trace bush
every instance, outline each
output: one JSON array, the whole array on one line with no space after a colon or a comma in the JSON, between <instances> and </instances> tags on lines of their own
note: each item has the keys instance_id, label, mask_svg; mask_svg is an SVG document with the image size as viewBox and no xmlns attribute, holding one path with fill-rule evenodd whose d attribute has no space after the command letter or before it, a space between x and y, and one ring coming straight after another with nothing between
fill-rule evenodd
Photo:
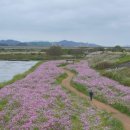
<instances>
[{"instance_id":1,"label":"bush","mask_svg":"<svg viewBox=\"0 0 130 130\"><path fill-rule=\"evenodd\" d=\"M52 56L61 56L62 54L62 48L59 46L51 46L46 52L47 55Z\"/></svg>"},{"instance_id":2,"label":"bush","mask_svg":"<svg viewBox=\"0 0 130 130\"><path fill-rule=\"evenodd\" d=\"M94 66L96 69L103 69L110 68L114 66L114 64L106 61L98 63Z\"/></svg>"},{"instance_id":3,"label":"bush","mask_svg":"<svg viewBox=\"0 0 130 130\"><path fill-rule=\"evenodd\" d=\"M113 50L113 51L118 52L123 52L125 49L120 46L118 46L118 45L114 47Z\"/></svg>"}]
</instances>

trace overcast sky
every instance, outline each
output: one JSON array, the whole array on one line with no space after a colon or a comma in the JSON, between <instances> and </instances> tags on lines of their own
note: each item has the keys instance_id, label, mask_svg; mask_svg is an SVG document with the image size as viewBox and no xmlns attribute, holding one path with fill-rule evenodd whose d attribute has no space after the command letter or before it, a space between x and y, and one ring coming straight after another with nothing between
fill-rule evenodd
<instances>
[{"instance_id":1,"label":"overcast sky","mask_svg":"<svg viewBox=\"0 0 130 130\"><path fill-rule=\"evenodd\" d=\"M130 0L0 0L0 39L13 39L23 41L31 41L35 40L51 41L70 40L86 42L95 43L108 46L109 45L130 45Z\"/></svg>"}]
</instances>

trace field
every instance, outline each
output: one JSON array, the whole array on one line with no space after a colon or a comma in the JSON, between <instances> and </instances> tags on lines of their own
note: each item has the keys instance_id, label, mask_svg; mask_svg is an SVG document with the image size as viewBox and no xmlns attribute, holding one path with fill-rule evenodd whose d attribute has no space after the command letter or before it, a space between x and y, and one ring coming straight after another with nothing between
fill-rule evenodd
<instances>
[{"instance_id":1,"label":"field","mask_svg":"<svg viewBox=\"0 0 130 130\"><path fill-rule=\"evenodd\" d=\"M130 130L130 40L129 36L130 30L130 0L125 1L121 0L112 0L84 0L0 0L0 83L0 130Z\"/></svg>"},{"instance_id":2,"label":"field","mask_svg":"<svg viewBox=\"0 0 130 130\"><path fill-rule=\"evenodd\" d=\"M14 130L18 129L45 130L129 130L130 128L129 124L130 118L130 89L129 80L130 76L129 71L129 64L130 60L129 58L129 54L110 52L97 52L95 53L91 53L82 59L78 59L75 63L67 63L66 60L52 60L48 61L40 62L28 71L23 74L15 76L12 80L2 84L0 84L0 130ZM88 97L91 89L94 93L94 100L91 102ZM74 77L69 77L70 72ZM123 119L119 118L122 115ZM78 94L80 92L84 95ZM114 110L117 113L113 113Z\"/></svg>"},{"instance_id":3,"label":"field","mask_svg":"<svg viewBox=\"0 0 130 130\"><path fill-rule=\"evenodd\" d=\"M20 129L27 129L42 130L40 129L49 130L90 130L88 129L95 130L93 129L100 130L116 130L118 126L118 130L124 130L120 122L111 117L111 115L102 110L100 110L91 105L90 101L81 98L70 92L66 89L61 87L60 82L56 82L65 78L63 69L57 67L64 61L50 61L44 63L38 67L35 71L31 73L23 79L17 81L12 84L6 86L0 90L0 129L13 129L11 130Z\"/></svg>"}]
</instances>

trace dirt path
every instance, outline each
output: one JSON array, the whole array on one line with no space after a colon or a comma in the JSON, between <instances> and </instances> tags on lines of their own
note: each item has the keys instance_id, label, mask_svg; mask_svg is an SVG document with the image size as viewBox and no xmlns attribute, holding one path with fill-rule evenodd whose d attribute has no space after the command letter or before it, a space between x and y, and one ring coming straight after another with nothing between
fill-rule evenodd
<instances>
[{"instance_id":1,"label":"dirt path","mask_svg":"<svg viewBox=\"0 0 130 130\"><path fill-rule=\"evenodd\" d=\"M112 115L112 116L117 119L121 121L124 126L125 130L130 130L130 117L122 113L108 105L105 104L94 99L92 102L92 105L96 106L98 108L106 111L113 114ZM62 87L63 86L65 87L72 92L73 92L77 95L81 97L86 98L88 100L90 99L84 94L80 92L71 86L70 82L71 80L75 75L71 72L65 69L64 70L68 75L68 77L62 81L61 85L62 83Z\"/></svg>"}]
</instances>

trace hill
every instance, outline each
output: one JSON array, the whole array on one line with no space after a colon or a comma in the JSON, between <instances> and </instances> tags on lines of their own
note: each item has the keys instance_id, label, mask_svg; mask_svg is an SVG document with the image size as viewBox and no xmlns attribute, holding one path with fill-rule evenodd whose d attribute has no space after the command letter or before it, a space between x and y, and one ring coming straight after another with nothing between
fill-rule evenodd
<instances>
[{"instance_id":1,"label":"hill","mask_svg":"<svg viewBox=\"0 0 130 130\"><path fill-rule=\"evenodd\" d=\"M43 46L48 47L52 45L58 45L64 47L99 47L99 45L91 43L85 43L81 42L69 41L65 40L57 42L42 41L36 41L28 42L24 42L13 40L0 40L0 46Z\"/></svg>"},{"instance_id":2,"label":"hill","mask_svg":"<svg viewBox=\"0 0 130 130\"><path fill-rule=\"evenodd\" d=\"M100 46L95 44L89 43L77 42L64 40L63 41L57 42L55 43L58 45L66 47L97 47Z\"/></svg>"}]
</instances>

